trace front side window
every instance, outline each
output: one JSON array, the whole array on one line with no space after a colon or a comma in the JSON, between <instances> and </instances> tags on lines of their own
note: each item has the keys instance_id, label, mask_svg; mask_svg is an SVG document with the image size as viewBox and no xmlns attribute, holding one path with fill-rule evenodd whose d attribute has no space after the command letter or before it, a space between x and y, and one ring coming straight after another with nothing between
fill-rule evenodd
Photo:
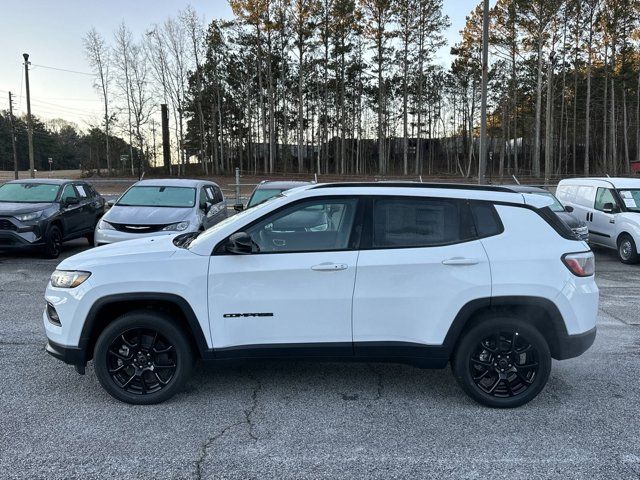
<instances>
[{"instance_id":1,"label":"front side window","mask_svg":"<svg viewBox=\"0 0 640 480\"><path fill-rule=\"evenodd\" d=\"M373 248L398 248L425 247L451 244L465 241L472 238L467 204L463 201L452 199L409 197L402 198L383 198L374 200L373 221Z\"/></svg>"},{"instance_id":2,"label":"front side window","mask_svg":"<svg viewBox=\"0 0 640 480\"><path fill-rule=\"evenodd\" d=\"M116 205L123 206L156 207L191 208L195 206L196 198L196 189L191 187L155 186L133 186L119 199Z\"/></svg>"},{"instance_id":3,"label":"front side window","mask_svg":"<svg viewBox=\"0 0 640 480\"><path fill-rule=\"evenodd\" d=\"M246 230L253 240L255 251L261 253L320 251L327 251L348 249L357 206L357 199L323 199L303 202L270 215Z\"/></svg>"},{"instance_id":4,"label":"front side window","mask_svg":"<svg viewBox=\"0 0 640 480\"><path fill-rule=\"evenodd\" d=\"M63 203L67 201L71 198L77 198L77 194L72 184L67 184L64 188L61 198L61 202Z\"/></svg>"},{"instance_id":5,"label":"front side window","mask_svg":"<svg viewBox=\"0 0 640 480\"><path fill-rule=\"evenodd\" d=\"M604 206L607 204L611 204L615 212L616 208L616 201L614 197L613 192L611 189L602 188L598 188L596 195L595 204L594 208L597 210L604 211Z\"/></svg>"},{"instance_id":6,"label":"front side window","mask_svg":"<svg viewBox=\"0 0 640 480\"><path fill-rule=\"evenodd\" d=\"M60 189L59 185L42 183L6 183L0 187L0 202L38 203L49 203L54 202Z\"/></svg>"}]
</instances>

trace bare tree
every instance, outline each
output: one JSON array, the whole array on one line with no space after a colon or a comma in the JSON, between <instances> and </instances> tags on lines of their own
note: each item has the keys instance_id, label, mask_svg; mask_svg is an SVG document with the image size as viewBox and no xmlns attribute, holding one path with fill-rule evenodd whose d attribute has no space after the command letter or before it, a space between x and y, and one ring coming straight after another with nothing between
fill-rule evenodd
<instances>
[{"instance_id":1,"label":"bare tree","mask_svg":"<svg viewBox=\"0 0 640 480\"><path fill-rule=\"evenodd\" d=\"M103 101L104 109L105 140L106 144L106 161L108 175L112 174L110 151L110 127L109 104L110 98L109 93L109 89L111 81L111 73L110 69L111 63L110 51L104 39L93 26L85 36L84 41L85 51L89 62L96 76L95 88L100 92ZM97 161L98 173L100 170L100 165Z\"/></svg>"}]
</instances>

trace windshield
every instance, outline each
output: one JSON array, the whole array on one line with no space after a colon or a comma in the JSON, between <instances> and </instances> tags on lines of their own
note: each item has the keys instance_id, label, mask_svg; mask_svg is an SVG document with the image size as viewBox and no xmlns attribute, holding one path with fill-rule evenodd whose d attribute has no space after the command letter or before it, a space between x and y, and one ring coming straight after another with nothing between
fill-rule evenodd
<instances>
[{"instance_id":1,"label":"windshield","mask_svg":"<svg viewBox=\"0 0 640 480\"><path fill-rule=\"evenodd\" d=\"M40 203L49 203L54 202L61 186L56 184L36 183L6 183L0 187L0 202Z\"/></svg>"},{"instance_id":2,"label":"windshield","mask_svg":"<svg viewBox=\"0 0 640 480\"><path fill-rule=\"evenodd\" d=\"M221 229L227 226L240 221L245 217L265 208L278 198L282 198L282 195L277 195L255 206L255 208L247 209L225 219L206 230L200 233L186 244L185 247L189 248L197 246L198 244L217 232Z\"/></svg>"},{"instance_id":3,"label":"windshield","mask_svg":"<svg viewBox=\"0 0 640 480\"><path fill-rule=\"evenodd\" d=\"M626 189L622 190L618 190L627 210L634 212L640 212L640 189Z\"/></svg>"},{"instance_id":4,"label":"windshield","mask_svg":"<svg viewBox=\"0 0 640 480\"><path fill-rule=\"evenodd\" d=\"M256 189L250 199L247 206L249 208L264 202L269 199L273 197L278 195L284 191L283 189Z\"/></svg>"},{"instance_id":5,"label":"windshield","mask_svg":"<svg viewBox=\"0 0 640 480\"><path fill-rule=\"evenodd\" d=\"M133 186L121 197L115 205L124 206L141 206L160 207L189 208L194 207L196 190L190 187L156 186Z\"/></svg>"},{"instance_id":6,"label":"windshield","mask_svg":"<svg viewBox=\"0 0 640 480\"><path fill-rule=\"evenodd\" d=\"M565 208L553 194L549 192L531 192L535 194L546 197L552 200L553 204L548 206L550 209L555 212L564 212Z\"/></svg>"}]
</instances>

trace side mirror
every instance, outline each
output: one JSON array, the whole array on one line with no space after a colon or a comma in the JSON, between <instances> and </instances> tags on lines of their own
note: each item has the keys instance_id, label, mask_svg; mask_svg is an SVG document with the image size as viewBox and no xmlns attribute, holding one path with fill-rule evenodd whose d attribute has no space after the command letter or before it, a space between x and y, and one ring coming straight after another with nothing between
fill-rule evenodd
<instances>
[{"instance_id":1,"label":"side mirror","mask_svg":"<svg viewBox=\"0 0 640 480\"><path fill-rule=\"evenodd\" d=\"M565 206L565 210L567 213L571 213L574 212L574 208L571 206Z\"/></svg>"},{"instance_id":2,"label":"side mirror","mask_svg":"<svg viewBox=\"0 0 640 480\"><path fill-rule=\"evenodd\" d=\"M225 250L229 253L245 255L247 254L251 254L253 250L253 242L250 236L245 232L237 232L230 236L225 246Z\"/></svg>"},{"instance_id":3,"label":"side mirror","mask_svg":"<svg viewBox=\"0 0 640 480\"><path fill-rule=\"evenodd\" d=\"M233 207L236 212L240 212L244 210L244 208L243 204L239 203L241 204L235 204L234 207Z\"/></svg>"},{"instance_id":4,"label":"side mirror","mask_svg":"<svg viewBox=\"0 0 640 480\"><path fill-rule=\"evenodd\" d=\"M76 197L69 197L65 199L63 203L64 206L76 205L80 203L80 200Z\"/></svg>"},{"instance_id":5,"label":"side mirror","mask_svg":"<svg viewBox=\"0 0 640 480\"><path fill-rule=\"evenodd\" d=\"M603 212L608 213L614 213L614 207L613 203L609 202L603 205Z\"/></svg>"}]
</instances>

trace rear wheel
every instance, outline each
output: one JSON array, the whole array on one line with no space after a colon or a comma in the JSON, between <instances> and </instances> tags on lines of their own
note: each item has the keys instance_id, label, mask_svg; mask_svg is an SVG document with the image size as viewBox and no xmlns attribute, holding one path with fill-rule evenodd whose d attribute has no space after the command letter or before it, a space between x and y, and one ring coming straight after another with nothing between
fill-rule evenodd
<instances>
[{"instance_id":1,"label":"rear wheel","mask_svg":"<svg viewBox=\"0 0 640 480\"><path fill-rule=\"evenodd\" d=\"M62 233L59 227L55 225L51 225L45 234L45 238L44 257L52 259L58 258L61 252L62 240Z\"/></svg>"},{"instance_id":2,"label":"rear wheel","mask_svg":"<svg viewBox=\"0 0 640 480\"><path fill-rule=\"evenodd\" d=\"M636 245L633 239L630 235L626 234L622 234L618 240L617 251L619 260L623 263L628 264L634 264L638 263L638 255Z\"/></svg>"},{"instance_id":3,"label":"rear wheel","mask_svg":"<svg viewBox=\"0 0 640 480\"><path fill-rule=\"evenodd\" d=\"M189 341L176 322L162 312L134 311L122 316L106 327L99 337L94 350L94 361L97 377L107 392L117 399L132 404L153 404L163 402L178 392L189 376L193 365L193 355Z\"/></svg>"},{"instance_id":4,"label":"rear wheel","mask_svg":"<svg viewBox=\"0 0 640 480\"><path fill-rule=\"evenodd\" d=\"M489 407L502 408L510 408L520 406L532 400L545 386L549 376L551 367L551 355L546 341L537 329L517 319L509 317L496 317L478 323L464 334L457 348L452 361L452 367L455 377L466 393L478 402Z\"/></svg>"}]
</instances>

